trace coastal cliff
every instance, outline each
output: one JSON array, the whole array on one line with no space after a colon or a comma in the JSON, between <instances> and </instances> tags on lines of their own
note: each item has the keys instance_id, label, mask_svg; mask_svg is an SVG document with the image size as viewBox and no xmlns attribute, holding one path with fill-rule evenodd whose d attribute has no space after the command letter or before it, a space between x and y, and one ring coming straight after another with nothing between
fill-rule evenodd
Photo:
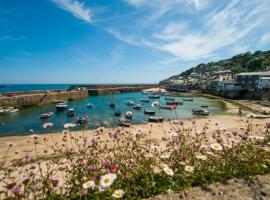
<instances>
[{"instance_id":1,"label":"coastal cliff","mask_svg":"<svg viewBox=\"0 0 270 200\"><path fill-rule=\"evenodd\" d=\"M88 90L84 90L80 91L59 91L47 92L45 91L43 92L23 94L17 95L13 97L1 97L0 100L0 106L7 106L20 107L37 105L41 105L53 103L60 101L72 99L77 99L86 98L88 95Z\"/></svg>"}]
</instances>

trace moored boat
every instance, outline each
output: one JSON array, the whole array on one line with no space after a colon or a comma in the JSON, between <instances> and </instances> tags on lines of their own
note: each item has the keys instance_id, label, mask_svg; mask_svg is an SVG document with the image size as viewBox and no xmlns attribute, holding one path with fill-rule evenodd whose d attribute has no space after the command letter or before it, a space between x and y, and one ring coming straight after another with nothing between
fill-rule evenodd
<instances>
[{"instance_id":1,"label":"moored boat","mask_svg":"<svg viewBox=\"0 0 270 200\"><path fill-rule=\"evenodd\" d=\"M154 117L149 117L148 120L149 122L153 122L160 123L164 121L164 118L162 117L156 117L152 116Z\"/></svg>"},{"instance_id":2,"label":"moored boat","mask_svg":"<svg viewBox=\"0 0 270 200\"><path fill-rule=\"evenodd\" d=\"M176 109L177 105L161 105L160 104L159 109L166 109L171 110Z\"/></svg>"},{"instance_id":3,"label":"moored boat","mask_svg":"<svg viewBox=\"0 0 270 200\"><path fill-rule=\"evenodd\" d=\"M133 106L133 109L137 110L141 110L142 106L139 104L137 104Z\"/></svg>"},{"instance_id":4,"label":"moored boat","mask_svg":"<svg viewBox=\"0 0 270 200\"><path fill-rule=\"evenodd\" d=\"M131 106L135 105L134 104L134 102L130 100L128 101L127 101L126 105Z\"/></svg>"},{"instance_id":5,"label":"moored boat","mask_svg":"<svg viewBox=\"0 0 270 200\"><path fill-rule=\"evenodd\" d=\"M157 99L161 98L159 97L161 96L156 94L152 94L148 96L148 98Z\"/></svg>"},{"instance_id":6,"label":"moored boat","mask_svg":"<svg viewBox=\"0 0 270 200\"><path fill-rule=\"evenodd\" d=\"M175 98L167 97L166 97L163 99L170 101L175 101Z\"/></svg>"},{"instance_id":7,"label":"moored boat","mask_svg":"<svg viewBox=\"0 0 270 200\"><path fill-rule=\"evenodd\" d=\"M60 102L62 103L57 103L56 105L56 109L57 111L61 111L65 110L68 106L66 102Z\"/></svg>"},{"instance_id":8,"label":"moored boat","mask_svg":"<svg viewBox=\"0 0 270 200\"><path fill-rule=\"evenodd\" d=\"M115 103L113 101L109 103L109 107L114 108L115 108Z\"/></svg>"},{"instance_id":9,"label":"moored boat","mask_svg":"<svg viewBox=\"0 0 270 200\"><path fill-rule=\"evenodd\" d=\"M121 112L119 111L117 111L113 114L116 116L121 116Z\"/></svg>"},{"instance_id":10,"label":"moored boat","mask_svg":"<svg viewBox=\"0 0 270 200\"><path fill-rule=\"evenodd\" d=\"M195 115L201 115L208 116L210 114L209 111L203 109L199 109L197 110L192 110L192 113Z\"/></svg>"},{"instance_id":11,"label":"moored boat","mask_svg":"<svg viewBox=\"0 0 270 200\"><path fill-rule=\"evenodd\" d=\"M155 115L155 111L149 109L145 109L144 112L144 114L149 115Z\"/></svg>"},{"instance_id":12,"label":"moored boat","mask_svg":"<svg viewBox=\"0 0 270 200\"><path fill-rule=\"evenodd\" d=\"M12 107L8 107L3 109L3 114L9 114L18 112L20 110L17 108Z\"/></svg>"},{"instance_id":13,"label":"moored boat","mask_svg":"<svg viewBox=\"0 0 270 200\"><path fill-rule=\"evenodd\" d=\"M147 99L141 99L141 102L144 103L149 103L151 101Z\"/></svg>"},{"instance_id":14,"label":"moored boat","mask_svg":"<svg viewBox=\"0 0 270 200\"><path fill-rule=\"evenodd\" d=\"M208 108L208 105L203 105L200 107L204 108Z\"/></svg>"},{"instance_id":15,"label":"moored boat","mask_svg":"<svg viewBox=\"0 0 270 200\"><path fill-rule=\"evenodd\" d=\"M132 119L133 113L131 111L127 111L126 114L126 118L131 119Z\"/></svg>"},{"instance_id":16,"label":"moored boat","mask_svg":"<svg viewBox=\"0 0 270 200\"><path fill-rule=\"evenodd\" d=\"M93 104L89 103L87 103L86 107L88 108L92 108L93 106Z\"/></svg>"},{"instance_id":17,"label":"moored boat","mask_svg":"<svg viewBox=\"0 0 270 200\"><path fill-rule=\"evenodd\" d=\"M191 101L192 103L193 99L191 98L186 98L188 99L183 99L183 101Z\"/></svg>"},{"instance_id":18,"label":"moored boat","mask_svg":"<svg viewBox=\"0 0 270 200\"><path fill-rule=\"evenodd\" d=\"M51 117L52 115L53 117L53 112L46 112L48 113L44 113L40 115L40 119L46 119Z\"/></svg>"},{"instance_id":19,"label":"moored boat","mask_svg":"<svg viewBox=\"0 0 270 200\"><path fill-rule=\"evenodd\" d=\"M77 124L82 125L87 124L89 120L88 121L88 116L81 116L77 118L76 121Z\"/></svg>"},{"instance_id":20,"label":"moored boat","mask_svg":"<svg viewBox=\"0 0 270 200\"><path fill-rule=\"evenodd\" d=\"M168 101L170 102L166 102L166 105L179 105L177 103L173 101Z\"/></svg>"},{"instance_id":21,"label":"moored boat","mask_svg":"<svg viewBox=\"0 0 270 200\"><path fill-rule=\"evenodd\" d=\"M74 108L70 108L70 110L69 108L67 114L70 118L71 117L75 115L75 111Z\"/></svg>"}]
</instances>

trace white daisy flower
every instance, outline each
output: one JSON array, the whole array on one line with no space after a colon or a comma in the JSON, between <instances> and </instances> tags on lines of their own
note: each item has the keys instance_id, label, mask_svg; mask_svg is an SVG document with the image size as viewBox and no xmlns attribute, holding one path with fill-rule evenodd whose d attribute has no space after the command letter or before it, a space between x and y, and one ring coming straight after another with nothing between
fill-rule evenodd
<instances>
[{"instance_id":1,"label":"white daisy flower","mask_svg":"<svg viewBox=\"0 0 270 200\"><path fill-rule=\"evenodd\" d=\"M100 184L102 188L109 188L113 183L116 179L117 177L117 175L113 173L109 173L107 174L102 176L100 180Z\"/></svg>"},{"instance_id":2,"label":"white daisy flower","mask_svg":"<svg viewBox=\"0 0 270 200\"><path fill-rule=\"evenodd\" d=\"M207 158L206 156L202 155L196 155L195 157L196 159L205 161Z\"/></svg>"},{"instance_id":3,"label":"white daisy flower","mask_svg":"<svg viewBox=\"0 0 270 200\"><path fill-rule=\"evenodd\" d=\"M118 198L118 199L123 197L124 195L124 191L121 189L117 189L119 190L115 190L112 195L112 197L117 198Z\"/></svg>"},{"instance_id":4,"label":"white daisy flower","mask_svg":"<svg viewBox=\"0 0 270 200\"><path fill-rule=\"evenodd\" d=\"M82 185L84 189L94 189L95 187L95 182L93 181L88 181L86 182L82 184L84 185Z\"/></svg>"},{"instance_id":5,"label":"white daisy flower","mask_svg":"<svg viewBox=\"0 0 270 200\"><path fill-rule=\"evenodd\" d=\"M185 168L185 171L192 173L194 171L194 167L192 166L185 166L184 170Z\"/></svg>"},{"instance_id":6,"label":"white daisy flower","mask_svg":"<svg viewBox=\"0 0 270 200\"><path fill-rule=\"evenodd\" d=\"M212 143L214 144L210 144L210 148L213 150L218 151L222 151L223 147L218 143Z\"/></svg>"},{"instance_id":7,"label":"white daisy flower","mask_svg":"<svg viewBox=\"0 0 270 200\"><path fill-rule=\"evenodd\" d=\"M174 174L173 170L171 168L170 169L168 165L164 164L162 164L161 167L166 174L170 176L173 176Z\"/></svg>"}]
</instances>

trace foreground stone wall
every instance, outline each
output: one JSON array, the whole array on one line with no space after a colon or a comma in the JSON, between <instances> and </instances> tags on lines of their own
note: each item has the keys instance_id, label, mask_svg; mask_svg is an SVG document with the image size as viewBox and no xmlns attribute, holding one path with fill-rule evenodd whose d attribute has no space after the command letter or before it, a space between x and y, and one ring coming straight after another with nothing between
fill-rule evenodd
<instances>
[{"instance_id":1,"label":"foreground stone wall","mask_svg":"<svg viewBox=\"0 0 270 200\"><path fill-rule=\"evenodd\" d=\"M49 92L33 93L21 95L17 95L13 97L0 97L0 107L3 106L23 107L26 106L41 105L48 104L57 102L58 101L73 99L79 99L88 97L88 92L87 90L83 90L81 91L69 91Z\"/></svg>"}]
</instances>

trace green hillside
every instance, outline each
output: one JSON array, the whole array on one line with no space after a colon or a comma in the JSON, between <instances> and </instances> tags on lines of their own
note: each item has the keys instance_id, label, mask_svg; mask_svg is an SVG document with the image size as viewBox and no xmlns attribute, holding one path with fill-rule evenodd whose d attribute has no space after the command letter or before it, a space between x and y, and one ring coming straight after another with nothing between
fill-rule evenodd
<instances>
[{"instance_id":1,"label":"green hillside","mask_svg":"<svg viewBox=\"0 0 270 200\"><path fill-rule=\"evenodd\" d=\"M170 81L170 79L177 79L177 77L187 77L193 72L201 74L210 73L217 70L230 70L235 74L242 72L261 71L262 71L266 70L266 66L270 66L270 50L267 51L257 51L253 53L249 52L236 55L229 59L227 59L215 62L210 62L206 64L202 63L185 71L178 75L174 76L171 77L160 82L160 84L166 83Z\"/></svg>"}]
</instances>

